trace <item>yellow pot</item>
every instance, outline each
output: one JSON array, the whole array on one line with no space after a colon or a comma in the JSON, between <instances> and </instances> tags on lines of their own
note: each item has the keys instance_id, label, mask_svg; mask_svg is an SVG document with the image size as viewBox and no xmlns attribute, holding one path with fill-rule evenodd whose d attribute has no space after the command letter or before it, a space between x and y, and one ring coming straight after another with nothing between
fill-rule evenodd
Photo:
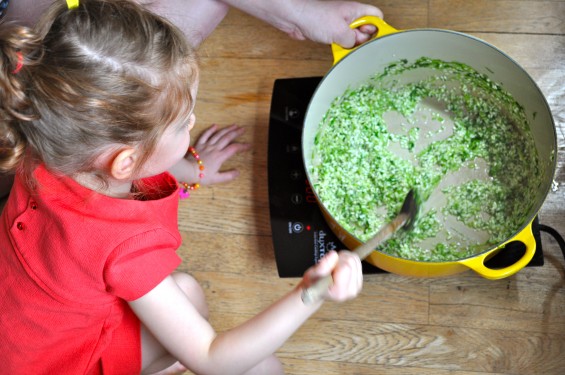
<instances>
[{"instance_id":1,"label":"yellow pot","mask_svg":"<svg viewBox=\"0 0 565 375\"><path fill-rule=\"evenodd\" d=\"M530 197L534 203L528 217L512 236L493 247L473 256L448 262L432 262L414 261L392 256L376 250L367 258L368 262L386 271L408 276L425 277L449 276L471 269L487 279L500 279L516 273L530 262L536 250L536 244L532 229L532 223L550 190L556 167L556 152L557 148L555 126L547 101L534 81L517 63L497 48L473 36L453 31L437 29L418 29L398 31L379 18L367 16L352 22L352 29L367 24L375 25L379 31L373 39L362 45L350 50L333 45L334 65L321 81L313 95L306 113L302 138L303 157L307 176L311 182L312 161L311 156L318 125L334 100L347 90L368 82L370 78L390 64L403 59L414 61L423 56L446 61L456 61L466 64L503 86L525 109L531 119L532 134L543 167L543 180L535 196ZM484 262L503 249L506 244L513 241L522 242L526 248L524 255L513 264L501 269L489 269ZM360 245L361 241L344 229L330 214L312 186L325 218L332 230L347 247L352 249Z\"/></svg>"}]
</instances>

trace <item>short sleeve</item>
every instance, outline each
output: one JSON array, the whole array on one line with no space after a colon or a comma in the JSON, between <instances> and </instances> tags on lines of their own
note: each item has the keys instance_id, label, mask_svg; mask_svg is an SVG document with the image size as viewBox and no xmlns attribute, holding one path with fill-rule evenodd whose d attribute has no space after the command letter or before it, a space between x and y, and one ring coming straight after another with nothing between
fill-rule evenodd
<instances>
[{"instance_id":1,"label":"short sleeve","mask_svg":"<svg viewBox=\"0 0 565 375\"><path fill-rule=\"evenodd\" d=\"M132 301L141 297L150 291L175 270L181 262L181 258L177 255L176 250L180 245L180 237L161 229L157 229L145 233L139 234L123 243L113 251L106 264L104 271L104 275L107 291L112 294L127 301Z\"/></svg>"}]
</instances>

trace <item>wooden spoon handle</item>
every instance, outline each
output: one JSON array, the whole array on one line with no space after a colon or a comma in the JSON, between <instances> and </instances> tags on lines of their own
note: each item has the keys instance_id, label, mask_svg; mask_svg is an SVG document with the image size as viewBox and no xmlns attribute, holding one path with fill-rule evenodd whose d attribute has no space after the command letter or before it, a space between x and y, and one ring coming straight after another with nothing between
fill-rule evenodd
<instances>
[{"instance_id":1,"label":"wooden spoon handle","mask_svg":"<svg viewBox=\"0 0 565 375\"><path fill-rule=\"evenodd\" d=\"M301 297L304 304L309 305L322 300L325 294L328 290L333 284L333 279L331 275L328 275L319 279L314 283L307 288L303 289Z\"/></svg>"},{"instance_id":2,"label":"wooden spoon handle","mask_svg":"<svg viewBox=\"0 0 565 375\"><path fill-rule=\"evenodd\" d=\"M391 237L398 229L404 225L410 216L408 213L403 212L398 215L390 222L381 228L371 239L357 247L354 251L359 257L362 260L372 253L376 247ZM322 300L326 292L333 284L333 280L330 274L324 277L319 279L307 288L302 291L301 297L304 304L308 305Z\"/></svg>"},{"instance_id":3,"label":"wooden spoon handle","mask_svg":"<svg viewBox=\"0 0 565 375\"><path fill-rule=\"evenodd\" d=\"M400 213L391 221L384 226L371 238L366 242L357 247L354 251L359 257L362 261L364 259L374 251L374 249L387 240L401 227L405 224L408 219L410 215L407 213Z\"/></svg>"}]
</instances>

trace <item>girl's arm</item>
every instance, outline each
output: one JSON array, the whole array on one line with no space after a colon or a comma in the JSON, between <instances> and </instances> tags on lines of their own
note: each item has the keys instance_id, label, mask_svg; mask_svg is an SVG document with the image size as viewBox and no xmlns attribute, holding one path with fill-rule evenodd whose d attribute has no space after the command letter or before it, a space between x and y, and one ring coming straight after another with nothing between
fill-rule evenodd
<instances>
[{"instance_id":1,"label":"girl's arm","mask_svg":"<svg viewBox=\"0 0 565 375\"><path fill-rule=\"evenodd\" d=\"M334 279L334 284L328 292L326 299L342 301L355 297L359 293L362 283L362 273L360 260L354 253L343 251L338 254L331 251L315 266L308 270L300 284L265 310L241 325L218 335L190 302L170 276L142 298L129 303L133 310L143 323L170 353L189 369L200 374L239 374L251 368L272 354L321 306L322 302L306 306L301 299L302 289L318 278L331 273Z\"/></svg>"}]
</instances>

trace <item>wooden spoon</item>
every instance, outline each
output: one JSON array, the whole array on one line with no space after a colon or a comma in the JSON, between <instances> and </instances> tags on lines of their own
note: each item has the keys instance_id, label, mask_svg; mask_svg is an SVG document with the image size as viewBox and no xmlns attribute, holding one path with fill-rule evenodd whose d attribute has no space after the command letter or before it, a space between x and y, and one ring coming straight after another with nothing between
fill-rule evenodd
<instances>
[{"instance_id":1,"label":"wooden spoon","mask_svg":"<svg viewBox=\"0 0 565 375\"><path fill-rule=\"evenodd\" d=\"M391 221L382 227L373 237L363 244L357 247L353 252L357 254L362 261L369 255L381 244L386 241L402 227L405 231L411 229L415 220L419 207L413 188L407 195L404 201L401 209L398 215ZM302 291L301 299L307 305L321 300L327 291L333 284L333 278L329 275L319 279L307 288Z\"/></svg>"}]
</instances>

